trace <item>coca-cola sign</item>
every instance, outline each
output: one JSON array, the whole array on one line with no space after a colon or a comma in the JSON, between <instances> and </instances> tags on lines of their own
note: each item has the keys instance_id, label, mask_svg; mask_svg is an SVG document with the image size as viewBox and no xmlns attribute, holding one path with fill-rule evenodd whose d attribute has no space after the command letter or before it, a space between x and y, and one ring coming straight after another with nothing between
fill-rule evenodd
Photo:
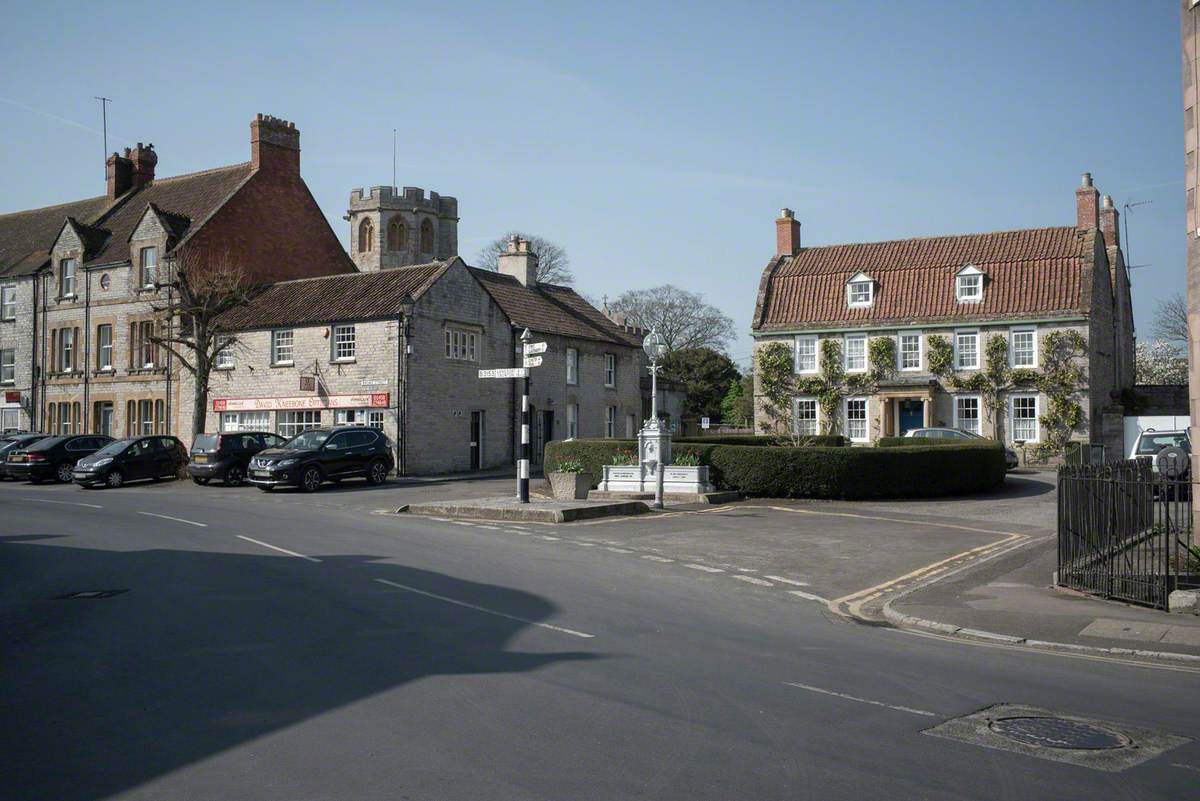
<instances>
[{"instance_id":1,"label":"coca-cola sign","mask_svg":"<svg viewBox=\"0 0 1200 801\"><path fill-rule=\"evenodd\" d=\"M348 408L387 408L389 404L390 392L339 395L287 397L251 398L219 398L213 400L213 412L292 410L310 410Z\"/></svg>"}]
</instances>

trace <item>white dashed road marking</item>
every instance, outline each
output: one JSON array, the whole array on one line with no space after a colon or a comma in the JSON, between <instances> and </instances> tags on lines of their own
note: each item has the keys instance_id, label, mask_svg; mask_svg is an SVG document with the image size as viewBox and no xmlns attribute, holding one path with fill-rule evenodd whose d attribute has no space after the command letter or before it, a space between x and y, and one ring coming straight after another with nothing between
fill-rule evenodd
<instances>
[{"instance_id":1,"label":"white dashed road marking","mask_svg":"<svg viewBox=\"0 0 1200 801\"><path fill-rule=\"evenodd\" d=\"M238 538L248 541L266 548L280 552L290 556L299 558L316 563L321 563L320 559L295 552L255 539L242 535L237 535Z\"/></svg>"},{"instance_id":2,"label":"white dashed road marking","mask_svg":"<svg viewBox=\"0 0 1200 801\"><path fill-rule=\"evenodd\" d=\"M21 499L27 501L45 503L63 505L68 505L91 508L98 509L103 509L101 505L78 502L59 501L46 499L32 498L26 498Z\"/></svg>"},{"instance_id":3,"label":"white dashed road marking","mask_svg":"<svg viewBox=\"0 0 1200 801\"><path fill-rule=\"evenodd\" d=\"M422 590L385 579L376 577L375 581L392 587L491 615L535 626L586 639L594 638L594 635L571 629L531 620L462 601Z\"/></svg>"},{"instance_id":4,"label":"white dashed road marking","mask_svg":"<svg viewBox=\"0 0 1200 801\"><path fill-rule=\"evenodd\" d=\"M770 582L753 576L745 575L736 575L732 578L759 586L772 587L775 585Z\"/></svg>"},{"instance_id":5,"label":"white dashed road marking","mask_svg":"<svg viewBox=\"0 0 1200 801\"><path fill-rule=\"evenodd\" d=\"M903 706L889 704L875 700L867 699L804 684L791 682L784 682L788 686L857 702L928 717L940 717L935 713Z\"/></svg>"},{"instance_id":6,"label":"white dashed road marking","mask_svg":"<svg viewBox=\"0 0 1200 801\"><path fill-rule=\"evenodd\" d=\"M539 539L547 541L558 541L562 539L554 536L546 535L537 535Z\"/></svg>"},{"instance_id":7,"label":"white dashed road marking","mask_svg":"<svg viewBox=\"0 0 1200 801\"><path fill-rule=\"evenodd\" d=\"M790 594L803 599L817 602L828 605L830 601L823 597L815 594L797 590L787 591Z\"/></svg>"},{"instance_id":8,"label":"white dashed road marking","mask_svg":"<svg viewBox=\"0 0 1200 801\"><path fill-rule=\"evenodd\" d=\"M188 520L155 513L138 511L137 514L159 518L199 527L207 527L208 524Z\"/></svg>"},{"instance_id":9,"label":"white dashed road marking","mask_svg":"<svg viewBox=\"0 0 1200 801\"><path fill-rule=\"evenodd\" d=\"M662 563L670 563L674 561L673 559L663 557L655 555L642 555L641 558L647 560Z\"/></svg>"},{"instance_id":10,"label":"white dashed road marking","mask_svg":"<svg viewBox=\"0 0 1200 801\"><path fill-rule=\"evenodd\" d=\"M810 585L807 582L799 581L784 577L772 575L767 575L766 578L782 583L801 587Z\"/></svg>"},{"instance_id":11,"label":"white dashed road marking","mask_svg":"<svg viewBox=\"0 0 1200 801\"><path fill-rule=\"evenodd\" d=\"M604 548L610 552L627 554L628 553L632 553L632 550L610 546Z\"/></svg>"},{"instance_id":12,"label":"white dashed road marking","mask_svg":"<svg viewBox=\"0 0 1200 801\"><path fill-rule=\"evenodd\" d=\"M709 567L709 566L692 563L687 563L682 566L692 569L710 573L721 573L726 572L721 568Z\"/></svg>"}]
</instances>

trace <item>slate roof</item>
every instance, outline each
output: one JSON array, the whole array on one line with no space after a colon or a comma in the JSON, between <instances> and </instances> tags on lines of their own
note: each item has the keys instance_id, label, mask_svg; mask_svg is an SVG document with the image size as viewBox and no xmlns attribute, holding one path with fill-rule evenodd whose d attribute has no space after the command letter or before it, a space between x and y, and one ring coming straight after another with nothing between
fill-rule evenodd
<instances>
[{"instance_id":1,"label":"slate roof","mask_svg":"<svg viewBox=\"0 0 1200 801\"><path fill-rule=\"evenodd\" d=\"M220 324L225 330L236 331L395 317L406 294L416 298L450 266L454 259L407 267L370 272L342 274L285 281L269 285L251 299L249 303L231 310L221 317Z\"/></svg>"},{"instance_id":2,"label":"slate roof","mask_svg":"<svg viewBox=\"0 0 1200 801\"><path fill-rule=\"evenodd\" d=\"M1048 228L805 248L794 257L776 257L766 269L761 280L754 329L760 331L839 325L905 323L937 320L962 321L1041 315L1054 316L1088 313L1084 283L1092 245L1088 234L1071 227ZM984 296L981 303L958 303L955 294L955 272L972 264L985 274ZM873 305L862 308L847 308L845 284L850 278L861 271L876 281Z\"/></svg>"},{"instance_id":3,"label":"slate roof","mask_svg":"<svg viewBox=\"0 0 1200 801\"><path fill-rule=\"evenodd\" d=\"M30 276L48 261L49 250L69 217L84 225L89 225L101 216L114 203L104 196L87 199L43 208L0 215L0 277Z\"/></svg>"},{"instance_id":4,"label":"slate roof","mask_svg":"<svg viewBox=\"0 0 1200 801\"><path fill-rule=\"evenodd\" d=\"M178 239L199 227L218 209L251 174L251 164L248 162L189 174L156 179L145 186L127 193L114 201L102 196L39 209L0 215L0 277L31 275L47 263L50 249L68 218L73 221L89 249L84 266L124 262L130 260L129 239L149 204L154 206Z\"/></svg>"},{"instance_id":5,"label":"slate roof","mask_svg":"<svg viewBox=\"0 0 1200 801\"><path fill-rule=\"evenodd\" d=\"M471 272L514 325L534 331L605 342L640 348L641 341L632 333L626 332L569 287L539 283L536 288L527 287L511 276L478 268L470 268Z\"/></svg>"}]
</instances>

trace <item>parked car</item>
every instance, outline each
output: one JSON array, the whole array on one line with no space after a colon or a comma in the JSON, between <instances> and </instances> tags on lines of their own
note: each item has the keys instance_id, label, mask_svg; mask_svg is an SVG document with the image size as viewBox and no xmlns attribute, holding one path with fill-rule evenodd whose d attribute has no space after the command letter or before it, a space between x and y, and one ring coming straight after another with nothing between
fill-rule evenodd
<instances>
[{"instance_id":1,"label":"parked car","mask_svg":"<svg viewBox=\"0 0 1200 801\"><path fill-rule=\"evenodd\" d=\"M975 440L984 438L977 434L959 429L942 427L929 427L909 430L904 436L918 438ZM1007 470L1012 470L1018 466L1019 460L1015 451L1005 446L1004 450Z\"/></svg>"},{"instance_id":2,"label":"parked car","mask_svg":"<svg viewBox=\"0 0 1200 801\"><path fill-rule=\"evenodd\" d=\"M249 482L267 492L278 486L295 486L307 492L316 492L325 481L337 482L345 478L365 477L370 484L383 484L394 464L390 442L384 434L376 429L359 427L339 427L330 429L311 429L296 436L280 447L263 450L250 461Z\"/></svg>"},{"instance_id":3,"label":"parked car","mask_svg":"<svg viewBox=\"0 0 1200 801\"><path fill-rule=\"evenodd\" d=\"M194 482L201 485L208 484L211 479L221 479L226 486L238 486L245 480L250 459L265 448L276 448L286 444L287 438L268 432L250 431L197 435L193 442L187 470Z\"/></svg>"},{"instance_id":4,"label":"parked car","mask_svg":"<svg viewBox=\"0 0 1200 801\"><path fill-rule=\"evenodd\" d=\"M112 441L111 437L101 435L48 436L24 447L10 451L7 456L6 467L9 476L15 480L28 480L34 483L50 480L66 483L71 481L73 469L78 461L96 452Z\"/></svg>"},{"instance_id":5,"label":"parked car","mask_svg":"<svg viewBox=\"0 0 1200 801\"><path fill-rule=\"evenodd\" d=\"M0 480L5 480L11 478L7 469L7 457L10 452L25 448L40 440L44 439L49 435L42 433L19 432L21 433L10 433L0 436Z\"/></svg>"},{"instance_id":6,"label":"parked car","mask_svg":"<svg viewBox=\"0 0 1200 801\"><path fill-rule=\"evenodd\" d=\"M72 474L74 482L84 487L105 486L112 488L120 487L127 481L146 479L156 480L178 476L182 467L187 463L187 452L182 442L173 436L141 436L114 441L77 463Z\"/></svg>"},{"instance_id":7,"label":"parked car","mask_svg":"<svg viewBox=\"0 0 1200 801\"><path fill-rule=\"evenodd\" d=\"M1139 434L1136 440L1130 458L1150 457L1153 471L1157 473L1160 467L1157 456L1162 452L1170 448L1175 448L1190 456L1191 449L1190 438L1190 429L1162 430L1157 431L1153 428L1149 428ZM1180 458L1179 463L1182 471L1171 478L1185 479L1189 474L1190 460Z\"/></svg>"}]
</instances>

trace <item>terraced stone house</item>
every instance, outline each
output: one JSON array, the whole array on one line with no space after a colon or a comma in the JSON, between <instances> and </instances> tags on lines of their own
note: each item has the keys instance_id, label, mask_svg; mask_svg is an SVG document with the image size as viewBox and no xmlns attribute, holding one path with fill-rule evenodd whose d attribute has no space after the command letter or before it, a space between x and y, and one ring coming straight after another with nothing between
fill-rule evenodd
<instances>
[{"instance_id":1,"label":"terraced stone house","mask_svg":"<svg viewBox=\"0 0 1200 801\"><path fill-rule=\"evenodd\" d=\"M1122 392L1132 388L1134 336L1129 281L1119 238L1118 214L1109 195L1102 199L1086 173L1076 195L1076 219L1074 225L805 248L800 242L800 222L785 208L776 222L777 250L761 275L752 331L757 352L768 343L783 342L792 351L796 386L814 386L803 379L822 376L822 357L837 353L844 388L835 409L824 409L815 393L793 398L792 423L801 433L842 433L859 445L920 427L947 426L1031 447L1047 441L1059 419L1050 414L1051 397L1040 378L1047 366L1046 344L1060 337L1052 332L1076 332L1084 345L1076 360L1084 375L1070 393L1070 402L1078 406L1082 416L1068 440L1103 445L1108 455L1122 453ZM1022 379L1008 385L997 384L993 403L982 388L990 352L1004 354L1006 373ZM756 390L756 427L767 431L780 419L767 413L760 385ZM872 353L891 353L895 361L881 373L871 361ZM871 346L878 338L892 341L886 349Z\"/></svg>"},{"instance_id":2,"label":"terraced stone house","mask_svg":"<svg viewBox=\"0 0 1200 801\"><path fill-rule=\"evenodd\" d=\"M179 433L178 410L191 404L191 394L181 392L182 369L170 353L153 340L171 320L173 266L189 253L199 259L224 259L240 268L251 286L288 279L356 270L300 176L299 130L287 121L259 114L250 126L250 161L175 177L156 178L158 155L150 143L107 158L107 188L102 196L56 206L0 216L0 388L4 391L0 426L39 429L55 433L101 433L119 437L148 433Z\"/></svg>"}]
</instances>

